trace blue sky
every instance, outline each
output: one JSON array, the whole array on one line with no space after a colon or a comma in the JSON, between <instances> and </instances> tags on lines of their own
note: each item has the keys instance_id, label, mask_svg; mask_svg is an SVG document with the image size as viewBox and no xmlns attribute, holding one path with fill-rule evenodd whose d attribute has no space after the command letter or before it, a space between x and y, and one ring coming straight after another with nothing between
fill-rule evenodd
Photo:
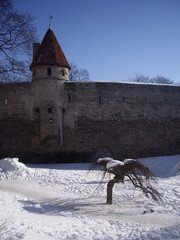
<instances>
[{"instance_id":1,"label":"blue sky","mask_svg":"<svg viewBox=\"0 0 180 240\"><path fill-rule=\"evenodd\" d=\"M73 62L80 68L85 68L89 71L91 80L102 80L109 81L126 80L135 76L136 72L150 77L154 77L160 74L176 82L180 82L180 0L14 0L14 5L19 12L28 10L35 18L35 25L41 42L49 26L49 16L53 16L51 23L52 28L69 62Z\"/></svg>"}]
</instances>

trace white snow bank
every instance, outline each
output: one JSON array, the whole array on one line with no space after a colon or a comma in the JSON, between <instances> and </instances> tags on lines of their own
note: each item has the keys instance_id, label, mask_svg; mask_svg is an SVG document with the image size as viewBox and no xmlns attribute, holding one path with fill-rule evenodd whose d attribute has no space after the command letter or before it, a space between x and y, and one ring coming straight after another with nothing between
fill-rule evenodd
<instances>
[{"instance_id":1,"label":"white snow bank","mask_svg":"<svg viewBox=\"0 0 180 240\"><path fill-rule=\"evenodd\" d=\"M33 175L34 171L24 165L23 163L19 162L19 159L17 158L5 158L0 160L0 180L9 179L15 179L20 178L24 179L28 178Z\"/></svg>"},{"instance_id":2,"label":"white snow bank","mask_svg":"<svg viewBox=\"0 0 180 240\"><path fill-rule=\"evenodd\" d=\"M139 161L143 163L144 164L148 164L151 170L154 174L155 176L160 177L168 177L180 175L180 155L173 155L171 156L165 156L146 158L136 159ZM19 162L18 158L6 158L0 160L0 172L1 176L0 177L1 179L7 177L7 175L12 178L12 175L15 176L27 177L35 174L34 170L35 169L26 167L23 163ZM125 159L124 162L118 161L120 160L115 160L109 157L104 157L106 158L99 158L97 163L101 163L102 161L107 162L107 169L114 167L118 165L122 165L128 163L128 162L134 160L132 159ZM56 167L62 169L64 165L62 164L57 164ZM71 165L73 169L75 166L74 164L69 164L69 168ZM54 166L55 168L55 165L48 165L48 166ZM42 166L47 166L46 164Z\"/></svg>"},{"instance_id":3,"label":"white snow bank","mask_svg":"<svg viewBox=\"0 0 180 240\"><path fill-rule=\"evenodd\" d=\"M170 177L180 175L180 155L173 155L169 156L161 156L159 157L143 158L137 160L141 162L144 164L148 164L151 170L154 174L155 176L160 177Z\"/></svg>"},{"instance_id":4,"label":"white snow bank","mask_svg":"<svg viewBox=\"0 0 180 240\"><path fill-rule=\"evenodd\" d=\"M23 170L27 167L22 163L20 163L18 158L7 158L0 160L0 172L4 172L18 170Z\"/></svg>"},{"instance_id":5,"label":"white snow bank","mask_svg":"<svg viewBox=\"0 0 180 240\"><path fill-rule=\"evenodd\" d=\"M157 239L160 240L179 239L180 233L180 175L168 178L159 178L156 187L163 197L163 204L159 205L151 199L146 198L141 191L133 186L129 180L125 181L125 184L115 184L113 191L113 205L106 204L107 185L108 179L100 184L101 178L98 179L97 171L91 171L91 175L86 173L89 168L89 164L53 164L39 165L31 164L25 165L13 159L0 160L0 225L12 212L13 216L13 225L8 225L8 229L9 237L4 238L0 236L2 240L7 239L16 239L10 237L16 233L25 230L24 239L29 240L35 239L42 240L52 240L56 239L67 240L77 240L81 239L88 240L92 239L96 240L101 239L110 240L114 239L129 240L153 240ZM162 176L168 175L176 173L180 155L175 156L141 159L149 165Z\"/></svg>"}]
</instances>

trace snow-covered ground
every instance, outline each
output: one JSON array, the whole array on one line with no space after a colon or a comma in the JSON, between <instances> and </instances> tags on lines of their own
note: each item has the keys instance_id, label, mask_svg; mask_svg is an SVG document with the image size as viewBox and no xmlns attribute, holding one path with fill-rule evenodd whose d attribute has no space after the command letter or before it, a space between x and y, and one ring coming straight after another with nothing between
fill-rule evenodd
<instances>
[{"instance_id":1,"label":"snow-covered ground","mask_svg":"<svg viewBox=\"0 0 180 240\"><path fill-rule=\"evenodd\" d=\"M63 239L71 240L82 239L111 240L118 239L142 239L146 240L151 239L180 239L180 155L175 156L159 157L141 159L140 161L147 163L158 178L158 180L155 187L162 193L163 199L163 203L159 205L151 199L147 199L140 190L134 188L130 182L126 179L125 184L116 184L113 191L113 205L106 205L106 186L109 179L105 179L100 185L101 177L98 171L93 171L88 173L89 164L65 164L43 165L25 165L18 162L18 159L6 159L0 160L0 239L17 239L24 232L23 239L27 240L38 239L36 240Z\"/></svg>"}]
</instances>

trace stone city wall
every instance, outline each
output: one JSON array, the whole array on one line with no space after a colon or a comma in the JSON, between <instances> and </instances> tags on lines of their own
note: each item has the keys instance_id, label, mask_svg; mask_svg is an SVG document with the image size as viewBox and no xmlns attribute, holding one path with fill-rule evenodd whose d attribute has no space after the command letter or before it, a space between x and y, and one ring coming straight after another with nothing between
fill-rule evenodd
<instances>
[{"instance_id":1,"label":"stone city wall","mask_svg":"<svg viewBox=\"0 0 180 240\"><path fill-rule=\"evenodd\" d=\"M65 87L66 91L66 104L64 116L64 144L68 150L84 152L90 153L95 151L99 148L104 148L113 153L114 157L120 158L139 157L156 155L173 154L180 152L180 88L175 86L136 84L114 83L66 83Z\"/></svg>"},{"instance_id":2,"label":"stone city wall","mask_svg":"<svg viewBox=\"0 0 180 240\"><path fill-rule=\"evenodd\" d=\"M118 83L106 83L96 82L82 83L72 82L64 83L60 81L50 80L41 80L27 83L18 83L0 84L0 157L16 156L25 162L32 162L36 163L47 162L72 162L91 161L98 152L99 156L108 155L118 159L170 154L176 154L180 152L180 87L174 86Z\"/></svg>"}]
</instances>

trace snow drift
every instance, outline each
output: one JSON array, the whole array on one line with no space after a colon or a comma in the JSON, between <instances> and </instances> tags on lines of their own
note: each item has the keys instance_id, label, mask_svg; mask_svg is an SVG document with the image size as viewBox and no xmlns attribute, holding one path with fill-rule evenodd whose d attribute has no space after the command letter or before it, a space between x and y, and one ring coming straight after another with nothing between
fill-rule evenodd
<instances>
[{"instance_id":1,"label":"snow drift","mask_svg":"<svg viewBox=\"0 0 180 240\"><path fill-rule=\"evenodd\" d=\"M67 240L91 239L98 240L102 239L109 240L117 239L126 240L132 239L141 240L152 240L156 239L160 240L179 239L180 233L180 174L179 170L180 164L180 155L172 156L140 159L138 160L147 163L158 178L157 187L159 192L163 193L163 204L159 205L150 199L145 198L143 194L132 186L128 180L123 184L115 184L113 197L114 201L114 205L106 205L106 188L108 179L105 179L100 185L101 177L98 175L99 171L93 171L89 174L86 174L90 164L63 164L41 165L25 165L19 162L17 158L8 158L0 160L0 225L9 215L13 216L11 223L7 228L7 234L0 237L2 240L9 239L17 232L24 232L24 240L30 240L34 239L43 240L52 240L56 239Z\"/></svg>"}]
</instances>

